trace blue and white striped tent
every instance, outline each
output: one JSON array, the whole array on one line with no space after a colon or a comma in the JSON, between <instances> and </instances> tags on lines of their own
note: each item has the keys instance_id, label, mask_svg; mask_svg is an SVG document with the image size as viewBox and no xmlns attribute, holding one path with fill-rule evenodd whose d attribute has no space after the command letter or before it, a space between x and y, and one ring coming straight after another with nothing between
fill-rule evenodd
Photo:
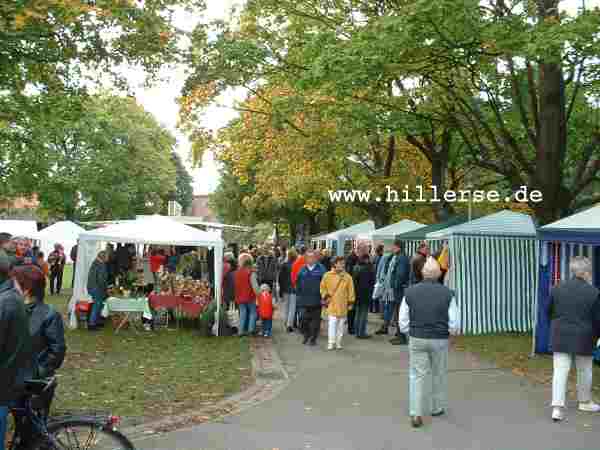
<instances>
[{"instance_id":1,"label":"blue and white striped tent","mask_svg":"<svg viewBox=\"0 0 600 450\"><path fill-rule=\"evenodd\" d=\"M337 256L344 256L345 241L352 240L368 236L375 231L375 225L373 221L369 220L351 226L319 237L317 241L325 241L326 244L326 248L332 248Z\"/></svg>"},{"instance_id":2,"label":"blue and white striped tent","mask_svg":"<svg viewBox=\"0 0 600 450\"><path fill-rule=\"evenodd\" d=\"M396 235L412 231L417 230L426 226L426 225L418 222L407 219L405 219L398 222L378 229L373 232L370 237L374 241L382 241L385 243L391 243L395 239Z\"/></svg>"},{"instance_id":3,"label":"blue and white striped tent","mask_svg":"<svg viewBox=\"0 0 600 450\"><path fill-rule=\"evenodd\" d=\"M455 290L461 313L462 330L463 334L483 334L501 332L529 331L533 327L537 286L538 248L536 238L536 228L531 216L506 210L462 224L427 234L427 240L448 241L450 260L449 282L451 288Z\"/></svg>"},{"instance_id":4,"label":"blue and white striped tent","mask_svg":"<svg viewBox=\"0 0 600 450\"><path fill-rule=\"evenodd\" d=\"M534 343L536 353L551 353L549 309L550 289L561 281L570 278L569 263L570 258L574 256L586 256L591 259L593 268L593 282L595 286L600 287L600 205L539 228L538 234L540 249L539 282L539 288L537 300L537 309Z\"/></svg>"}]
</instances>

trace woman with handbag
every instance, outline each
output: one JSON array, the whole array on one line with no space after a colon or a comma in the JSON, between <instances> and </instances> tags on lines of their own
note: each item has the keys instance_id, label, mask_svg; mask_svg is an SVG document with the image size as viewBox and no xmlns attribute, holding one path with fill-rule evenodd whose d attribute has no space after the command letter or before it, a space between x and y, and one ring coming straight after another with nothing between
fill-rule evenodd
<instances>
[{"instance_id":1,"label":"woman with handbag","mask_svg":"<svg viewBox=\"0 0 600 450\"><path fill-rule=\"evenodd\" d=\"M345 259L342 257L337 257L334 261L334 266L331 271L326 273L321 282L321 295L323 299L323 306L327 308L328 320L329 324L328 329L328 350L338 349L342 349L342 340L346 323L348 312L353 306L355 298L354 282L352 276L345 271Z\"/></svg>"}]
</instances>

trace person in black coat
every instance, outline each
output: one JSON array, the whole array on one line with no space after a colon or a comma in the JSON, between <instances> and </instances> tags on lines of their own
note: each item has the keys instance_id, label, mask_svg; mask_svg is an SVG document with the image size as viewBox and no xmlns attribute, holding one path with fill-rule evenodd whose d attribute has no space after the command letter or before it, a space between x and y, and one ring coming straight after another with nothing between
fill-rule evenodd
<instances>
[{"instance_id":1,"label":"person in black coat","mask_svg":"<svg viewBox=\"0 0 600 450\"><path fill-rule=\"evenodd\" d=\"M356 297L356 306L355 325L356 337L360 339L369 339L371 336L367 334L367 330L369 307L372 299L375 282L375 269L370 260L369 255L363 255L354 269L353 277Z\"/></svg>"},{"instance_id":2,"label":"person in black coat","mask_svg":"<svg viewBox=\"0 0 600 450\"><path fill-rule=\"evenodd\" d=\"M296 313L296 299L291 277L292 266L298 256L296 252L293 248L287 251L287 260L282 264L278 274L278 282L280 290L281 300L281 316L288 333L294 332L294 321Z\"/></svg>"},{"instance_id":3,"label":"person in black coat","mask_svg":"<svg viewBox=\"0 0 600 450\"><path fill-rule=\"evenodd\" d=\"M551 333L551 347L553 354L553 380L552 419L557 422L564 418L565 399L569 372L573 360L575 360L578 373L578 390L579 410L586 412L600 412L600 406L592 401L591 393L592 383L592 354L594 347L595 330L600 320L600 291L591 285L591 273L592 266L590 260L584 257L571 258L570 271L573 275L572 279L564 281L551 291L550 305Z\"/></svg>"}]
</instances>

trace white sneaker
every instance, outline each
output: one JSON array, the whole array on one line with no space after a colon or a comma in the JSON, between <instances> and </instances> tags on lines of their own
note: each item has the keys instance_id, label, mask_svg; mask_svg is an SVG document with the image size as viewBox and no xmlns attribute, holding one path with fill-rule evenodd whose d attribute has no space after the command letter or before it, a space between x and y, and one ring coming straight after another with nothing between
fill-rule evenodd
<instances>
[{"instance_id":1,"label":"white sneaker","mask_svg":"<svg viewBox=\"0 0 600 450\"><path fill-rule=\"evenodd\" d=\"M336 344L338 345L336 346L337 350L342 350L343 348L344 347L340 344Z\"/></svg>"},{"instance_id":2,"label":"white sneaker","mask_svg":"<svg viewBox=\"0 0 600 450\"><path fill-rule=\"evenodd\" d=\"M332 350L334 350L334 344L328 344L328 345L327 349L331 351Z\"/></svg>"},{"instance_id":3,"label":"white sneaker","mask_svg":"<svg viewBox=\"0 0 600 450\"><path fill-rule=\"evenodd\" d=\"M552 420L555 422L559 422L563 420L564 418L564 414L562 408L558 407L554 407L552 413Z\"/></svg>"},{"instance_id":4,"label":"white sneaker","mask_svg":"<svg viewBox=\"0 0 600 450\"><path fill-rule=\"evenodd\" d=\"M592 401L585 403L579 403L579 410L585 412L589 412L596 413L600 412L600 405L595 403Z\"/></svg>"}]
</instances>

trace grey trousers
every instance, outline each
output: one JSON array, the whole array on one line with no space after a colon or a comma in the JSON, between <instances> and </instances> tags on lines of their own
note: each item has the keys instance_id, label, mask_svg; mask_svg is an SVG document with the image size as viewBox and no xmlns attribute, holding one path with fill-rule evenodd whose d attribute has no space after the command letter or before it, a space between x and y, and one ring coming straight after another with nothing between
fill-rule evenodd
<instances>
[{"instance_id":1,"label":"grey trousers","mask_svg":"<svg viewBox=\"0 0 600 450\"><path fill-rule=\"evenodd\" d=\"M448 339L424 339L409 337L410 374L410 416L422 416L447 409L447 403L448 383L447 379L448 365Z\"/></svg>"}]
</instances>

